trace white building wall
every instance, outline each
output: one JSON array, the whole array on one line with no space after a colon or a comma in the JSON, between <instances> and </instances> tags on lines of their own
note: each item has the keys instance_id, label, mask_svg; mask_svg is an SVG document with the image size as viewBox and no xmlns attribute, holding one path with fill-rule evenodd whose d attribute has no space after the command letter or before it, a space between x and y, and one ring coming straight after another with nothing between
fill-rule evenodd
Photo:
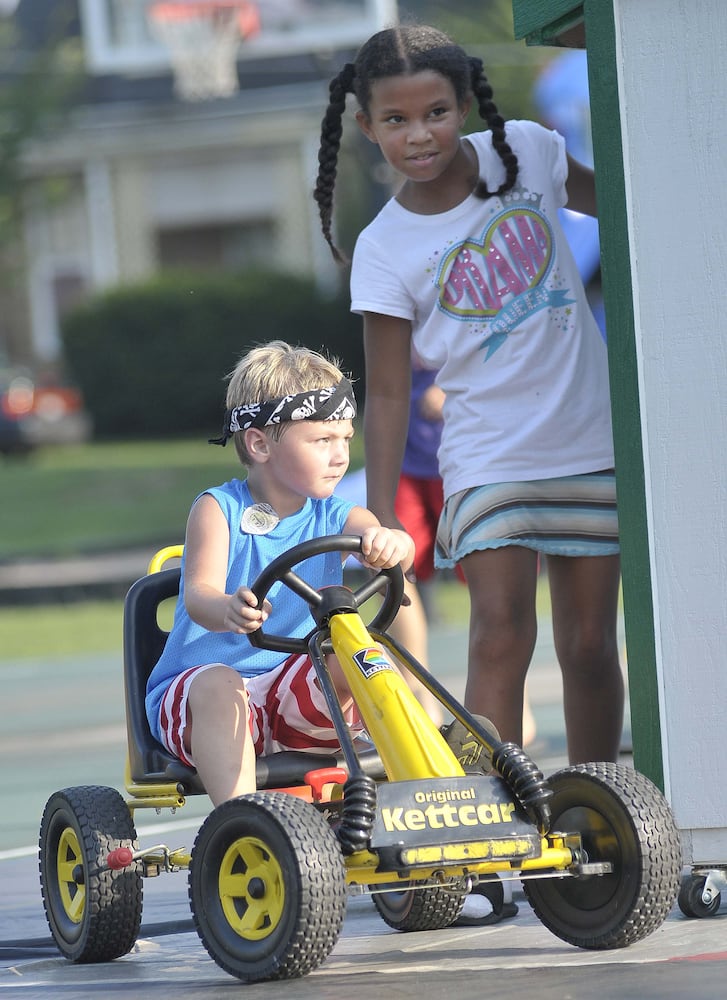
<instances>
[{"instance_id":1,"label":"white building wall","mask_svg":"<svg viewBox=\"0 0 727 1000\"><path fill-rule=\"evenodd\" d=\"M56 361L60 353L59 321L53 283L61 276L72 275L82 280L90 275L88 204L82 179L79 175L65 173L56 179L59 190L55 201L41 184L26 194L24 206L24 238L27 263L25 281L30 327L30 340L33 356L42 362L51 363Z\"/></svg>"},{"instance_id":2,"label":"white building wall","mask_svg":"<svg viewBox=\"0 0 727 1000\"><path fill-rule=\"evenodd\" d=\"M274 216L278 211L275 200L276 193L274 180L275 164L271 157L260 162L238 153L221 153L216 150L216 154L201 157L193 153L183 158L161 157L149 165L148 209L155 224L164 226L208 224L259 217Z\"/></svg>"},{"instance_id":3,"label":"white building wall","mask_svg":"<svg viewBox=\"0 0 727 1000\"><path fill-rule=\"evenodd\" d=\"M725 54L727 50L727 6L719 0L614 0L634 299L657 658L660 681L666 791L684 835L688 861L727 861L727 787L724 764L727 746L727 313L724 306L724 276L727 264L727 140Z\"/></svg>"},{"instance_id":4,"label":"white building wall","mask_svg":"<svg viewBox=\"0 0 727 1000\"><path fill-rule=\"evenodd\" d=\"M143 280L153 273L157 267L154 224L149 211L147 167L143 159L138 157L132 152L129 156L120 158L116 164L115 173L116 237L120 281L131 283Z\"/></svg>"},{"instance_id":5,"label":"white building wall","mask_svg":"<svg viewBox=\"0 0 727 1000\"><path fill-rule=\"evenodd\" d=\"M34 147L25 158L28 175L36 181L35 198L30 199L26 228L30 264L27 283L34 351L39 358L54 360L61 350L54 280L71 272L88 292L147 278L158 269L157 237L160 230L200 226L269 223L272 239L264 264L314 277L322 287L331 282L332 262L320 259L313 248L324 240L309 224L314 182L306 143L318 132L323 91L316 86L290 95L287 107L278 95L266 97L274 111L233 107L210 112L197 109L168 114L163 111L135 115L114 108L105 121L97 115L79 116L77 126L52 141ZM48 178L66 177L69 190L52 205L42 195Z\"/></svg>"}]
</instances>

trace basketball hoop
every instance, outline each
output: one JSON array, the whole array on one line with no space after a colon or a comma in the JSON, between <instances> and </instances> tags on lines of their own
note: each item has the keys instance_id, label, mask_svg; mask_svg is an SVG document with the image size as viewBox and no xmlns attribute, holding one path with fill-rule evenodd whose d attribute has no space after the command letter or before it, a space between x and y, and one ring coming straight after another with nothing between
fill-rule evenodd
<instances>
[{"instance_id":1,"label":"basketball hoop","mask_svg":"<svg viewBox=\"0 0 727 1000\"><path fill-rule=\"evenodd\" d=\"M236 67L236 59L240 41L257 33L260 27L258 5L250 0L176 0L176 2L152 2L147 11L151 31L168 48L175 81L175 91L182 100L197 101L229 96L237 92L239 86Z\"/></svg>"}]
</instances>

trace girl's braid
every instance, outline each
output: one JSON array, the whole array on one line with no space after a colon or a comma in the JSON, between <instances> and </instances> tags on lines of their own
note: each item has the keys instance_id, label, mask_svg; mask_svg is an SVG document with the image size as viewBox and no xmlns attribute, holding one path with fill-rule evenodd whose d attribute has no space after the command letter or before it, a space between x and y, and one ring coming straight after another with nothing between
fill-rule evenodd
<instances>
[{"instance_id":1,"label":"girl's braid","mask_svg":"<svg viewBox=\"0 0 727 1000\"><path fill-rule=\"evenodd\" d=\"M506 140L505 123L493 100L493 89L485 74L482 61L476 57L470 57L472 91L476 99L480 116L486 122L492 133L493 147L502 161L506 172L505 181L493 192L489 191L484 180L479 180L475 193L478 197L488 198L494 195L500 195L513 188L518 176L518 160Z\"/></svg>"},{"instance_id":2,"label":"girl's braid","mask_svg":"<svg viewBox=\"0 0 727 1000\"><path fill-rule=\"evenodd\" d=\"M494 102L492 88L484 72L482 60L470 56L444 33L430 26L400 26L375 33L360 49L355 64L348 63L330 83L329 104L322 122L319 155L319 170L314 196L319 208L322 232L336 260L343 262L344 258L333 242L331 230L334 188L347 94L354 93L362 112L368 116L372 82L383 78L432 70L450 81L461 105L472 91L477 102L479 113L492 132L492 143L505 168L505 181L494 191L489 191L486 182L480 178L474 193L484 199L505 193L513 187L518 177L518 160L506 140L505 123Z\"/></svg>"},{"instance_id":3,"label":"girl's braid","mask_svg":"<svg viewBox=\"0 0 727 1000\"><path fill-rule=\"evenodd\" d=\"M329 102L321 126L321 139L318 156L319 170L314 193L315 200L318 204L322 231L334 257L338 262L343 262L344 258L333 242L331 228L333 204L333 194L337 171L337 163L343 128L342 121L346 106L346 95L352 91L356 67L349 62L329 84Z\"/></svg>"}]
</instances>

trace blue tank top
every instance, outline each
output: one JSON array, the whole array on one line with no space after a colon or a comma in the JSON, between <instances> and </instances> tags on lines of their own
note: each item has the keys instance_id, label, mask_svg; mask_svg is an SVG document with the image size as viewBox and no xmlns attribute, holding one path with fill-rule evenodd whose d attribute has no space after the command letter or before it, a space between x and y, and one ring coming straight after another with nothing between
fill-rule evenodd
<instances>
[{"instance_id":1,"label":"blue tank top","mask_svg":"<svg viewBox=\"0 0 727 1000\"><path fill-rule=\"evenodd\" d=\"M353 503L333 496L325 499L307 499L300 511L281 520L272 531L264 535L249 534L241 528L243 510L254 503L245 480L232 480L222 485L205 491L218 502L230 526L230 542L226 586L226 593L232 593L241 585L250 586L271 561L297 544L313 538L342 533ZM159 708L165 692L174 677L191 667L212 663L221 663L234 667L244 677L252 677L275 668L287 658L285 653L254 648L246 635L210 632L191 619L184 605L184 561L183 557L181 586L172 627L162 655L152 671L147 685L146 710L153 735L159 740ZM278 581L267 594L273 610L264 627L272 634L301 637L309 633L315 625L307 603ZM342 582L342 561L340 553L332 552L307 560L296 567L296 573L315 589Z\"/></svg>"}]
</instances>

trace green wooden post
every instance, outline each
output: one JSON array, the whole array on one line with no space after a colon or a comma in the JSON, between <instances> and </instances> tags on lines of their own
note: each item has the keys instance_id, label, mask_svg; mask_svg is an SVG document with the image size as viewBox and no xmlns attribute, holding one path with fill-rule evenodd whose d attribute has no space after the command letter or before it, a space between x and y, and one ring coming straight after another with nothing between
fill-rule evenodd
<instances>
[{"instance_id":1,"label":"green wooden post","mask_svg":"<svg viewBox=\"0 0 727 1000\"><path fill-rule=\"evenodd\" d=\"M513 0L514 32L516 38L525 38L528 45L553 45L564 44L560 37L582 24L584 18L583 5L572 0Z\"/></svg>"},{"instance_id":2,"label":"green wooden post","mask_svg":"<svg viewBox=\"0 0 727 1000\"><path fill-rule=\"evenodd\" d=\"M639 392L620 118L613 5L605 0L587 0L579 5L571 0L513 0L515 37L526 37L529 44L549 44L582 19L589 53L589 82L597 192L599 205L603 292L608 324L608 347L617 477L631 715L635 767L663 789L664 781L651 578L647 525Z\"/></svg>"},{"instance_id":3,"label":"green wooden post","mask_svg":"<svg viewBox=\"0 0 727 1000\"><path fill-rule=\"evenodd\" d=\"M609 362L616 457L629 684L635 767L664 789L651 577L648 539L636 348L617 73L615 28L612 4L597 0L585 0L587 38L596 40L589 61L593 146L597 166L596 179L599 204L607 210L600 212L603 290L608 323Z\"/></svg>"}]
</instances>

